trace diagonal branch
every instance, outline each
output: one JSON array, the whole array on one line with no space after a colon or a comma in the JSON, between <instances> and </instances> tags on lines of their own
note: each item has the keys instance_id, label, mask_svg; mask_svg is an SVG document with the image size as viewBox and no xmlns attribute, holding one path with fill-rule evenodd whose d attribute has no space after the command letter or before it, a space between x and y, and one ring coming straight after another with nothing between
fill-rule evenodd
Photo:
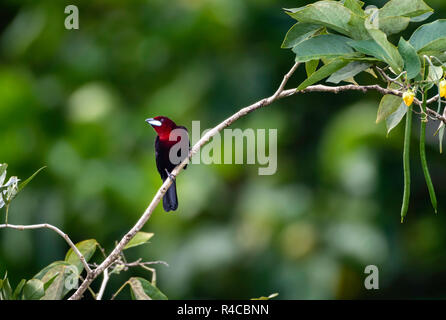
<instances>
[{"instance_id":1,"label":"diagonal branch","mask_svg":"<svg viewBox=\"0 0 446 320\"><path fill-rule=\"evenodd\" d=\"M42 229L44 228L49 229L54 231L62 237L68 244L78 257L82 263L88 275L92 272L92 271L88 264L87 263L85 258L75 245L71 240L68 235L55 226L45 223L44 224L26 225L18 225L4 224L0 224L0 229L7 228L23 231L23 230Z\"/></svg>"}]
</instances>

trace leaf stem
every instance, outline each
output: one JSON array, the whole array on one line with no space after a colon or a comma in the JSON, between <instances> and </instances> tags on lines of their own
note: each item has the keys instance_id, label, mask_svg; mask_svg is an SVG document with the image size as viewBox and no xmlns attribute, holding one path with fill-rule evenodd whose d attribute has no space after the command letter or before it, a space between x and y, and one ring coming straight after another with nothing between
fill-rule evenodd
<instances>
[{"instance_id":1,"label":"leaf stem","mask_svg":"<svg viewBox=\"0 0 446 320\"><path fill-rule=\"evenodd\" d=\"M113 295L111 298L111 300L114 300L119 293L125 288L125 286L129 284L129 281L126 281Z\"/></svg>"}]
</instances>

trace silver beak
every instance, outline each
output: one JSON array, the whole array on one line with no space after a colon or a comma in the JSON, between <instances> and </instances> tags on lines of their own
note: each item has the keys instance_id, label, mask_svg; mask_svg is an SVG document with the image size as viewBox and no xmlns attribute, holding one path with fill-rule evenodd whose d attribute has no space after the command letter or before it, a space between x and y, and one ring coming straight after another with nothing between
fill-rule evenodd
<instances>
[{"instance_id":1,"label":"silver beak","mask_svg":"<svg viewBox=\"0 0 446 320\"><path fill-rule=\"evenodd\" d=\"M152 118L147 118L149 119L144 120L148 123L153 126L154 126L158 127L162 125L162 123L161 122L157 120Z\"/></svg>"}]
</instances>

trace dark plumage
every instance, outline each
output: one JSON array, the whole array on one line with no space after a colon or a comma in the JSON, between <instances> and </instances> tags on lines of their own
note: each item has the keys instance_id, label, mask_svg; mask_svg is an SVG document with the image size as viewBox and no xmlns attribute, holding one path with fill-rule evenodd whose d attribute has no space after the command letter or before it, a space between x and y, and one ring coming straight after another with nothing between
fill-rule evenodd
<instances>
[{"instance_id":1,"label":"dark plumage","mask_svg":"<svg viewBox=\"0 0 446 320\"><path fill-rule=\"evenodd\" d=\"M166 117L160 116L147 119L146 120L154 129L158 134L155 141L155 154L157 169L163 181L165 181L173 169L183 160L188 156L190 145L187 128L181 126L177 126L173 121ZM178 200L175 181L173 181L163 198L163 207L166 212L175 211L178 207ZM172 148L176 148L177 152L171 152ZM182 150L187 150L187 152L182 152Z\"/></svg>"}]
</instances>

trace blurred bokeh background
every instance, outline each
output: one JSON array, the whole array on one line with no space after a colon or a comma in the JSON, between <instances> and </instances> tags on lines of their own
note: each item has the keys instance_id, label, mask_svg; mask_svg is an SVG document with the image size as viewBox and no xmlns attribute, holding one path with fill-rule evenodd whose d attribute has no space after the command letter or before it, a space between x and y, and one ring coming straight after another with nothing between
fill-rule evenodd
<instances>
[{"instance_id":1,"label":"blurred bokeh background","mask_svg":"<svg viewBox=\"0 0 446 320\"><path fill-rule=\"evenodd\" d=\"M46 222L56 225L69 234L75 242L95 237L108 251L137 220L161 184L156 170L153 147L155 133L143 120L150 116L165 115L190 128L192 120L200 120L202 130L213 126L242 107L272 94L293 63L293 52L280 48L283 37L294 22L280 9L306 5L309 1L283 0L135 0L34 1L2 0L0 7L0 162L9 163L8 174L25 178L44 165L49 166L14 201L10 211L10 223L23 224ZM440 207L437 217L433 212L419 162L418 149L419 123L415 124L412 153L412 197L406 222L401 225L399 216L403 182L402 165L403 124L386 136L385 124L375 125L379 94L346 93L337 95L314 93L284 99L235 123L232 128L278 128L278 170L274 176L258 176L258 165L192 165L177 178L180 206L178 212L166 214L160 205L143 230L156 233L150 244L129 250L128 259L165 260L170 267L158 266L158 286L170 299L219 298L251 298L278 292L280 299L446 298L446 220L445 155L439 155L437 139L429 139L427 153ZM13 286L22 278L29 278L53 261L63 259L68 248L65 242L52 232L0 230L0 275L7 269ZM370 264L378 265L380 272L380 290L368 291L364 288L364 267ZM64 29L64 7L69 4L78 5L80 12L80 30ZM143 270L134 269L111 278L106 299L131 275L151 276ZM430 21L446 16L446 1L430 0L428 4L437 11ZM295 86L304 78L304 68L300 68L288 85ZM360 83L371 83L374 79L367 75L357 78ZM405 34L406 40L418 25L412 24ZM381 7L385 1L366 1ZM130 298L127 289L119 298ZM92 285L97 290L100 279Z\"/></svg>"}]
</instances>

